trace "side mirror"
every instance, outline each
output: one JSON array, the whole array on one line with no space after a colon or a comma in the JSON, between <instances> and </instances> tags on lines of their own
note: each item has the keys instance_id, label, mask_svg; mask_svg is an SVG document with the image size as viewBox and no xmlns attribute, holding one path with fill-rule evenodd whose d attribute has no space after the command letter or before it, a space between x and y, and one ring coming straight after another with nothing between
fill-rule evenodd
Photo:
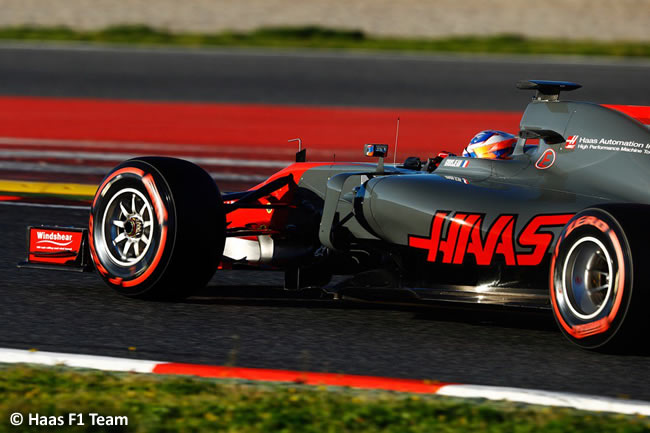
<instances>
[{"instance_id":1,"label":"side mirror","mask_svg":"<svg viewBox=\"0 0 650 433\"><path fill-rule=\"evenodd\" d=\"M389 147L387 144L366 144L364 147L364 152L365 156L370 157L378 157L379 159L377 167L377 173L384 173L384 158L387 156Z\"/></svg>"}]
</instances>

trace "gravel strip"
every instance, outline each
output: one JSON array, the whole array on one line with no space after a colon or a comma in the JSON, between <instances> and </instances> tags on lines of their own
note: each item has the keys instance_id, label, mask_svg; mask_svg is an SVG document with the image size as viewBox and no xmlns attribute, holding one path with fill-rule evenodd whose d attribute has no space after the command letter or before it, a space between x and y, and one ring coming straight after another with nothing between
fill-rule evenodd
<instances>
[{"instance_id":1,"label":"gravel strip","mask_svg":"<svg viewBox=\"0 0 650 433\"><path fill-rule=\"evenodd\" d=\"M246 30L271 26L299 26L311 24L337 28L361 29L369 34L411 37L437 37L468 34L483 35L510 33L536 37L606 40L650 40L650 0L547 0L535 2L524 0L262 0L0 0L0 26L31 25L51 26L64 25L79 29L96 29L117 24L144 24L176 31L219 32L227 29Z\"/></svg>"}]
</instances>

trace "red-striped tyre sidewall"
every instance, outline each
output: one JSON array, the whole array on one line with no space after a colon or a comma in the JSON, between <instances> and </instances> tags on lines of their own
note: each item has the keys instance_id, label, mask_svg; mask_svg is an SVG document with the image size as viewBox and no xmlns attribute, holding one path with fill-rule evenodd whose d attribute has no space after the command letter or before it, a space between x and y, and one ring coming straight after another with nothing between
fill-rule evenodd
<instances>
[{"instance_id":1,"label":"red-striped tyre sidewall","mask_svg":"<svg viewBox=\"0 0 650 433\"><path fill-rule=\"evenodd\" d=\"M175 300L189 296L196 290L204 286L214 274L221 259L225 242L225 212L220 192L212 177L204 170L191 162L167 157L138 157L124 162L109 174L98 190L91 210L90 231L92 258L99 272L107 284L123 295L158 300ZM140 255L126 257L127 248L116 252L117 239L127 231L120 234L110 225L126 215L127 219L122 225L133 219L136 227L149 227L148 221L144 225L144 210L135 210L146 203L153 210L145 215L155 215L151 222L154 231L145 230L129 233L130 241L136 241L143 236L152 240ZM130 211L115 204L126 191L134 196ZM105 218L98 222L103 212L110 217L111 223ZM102 236L98 236L97 227L103 229Z\"/></svg>"},{"instance_id":2,"label":"red-striped tyre sidewall","mask_svg":"<svg viewBox=\"0 0 650 433\"><path fill-rule=\"evenodd\" d=\"M96 268L107 284L119 292L128 296L138 296L146 293L149 288L155 284L162 274L169 260L171 250L170 246L174 241L174 228L170 221L174 219L175 210L172 202L169 198L169 189L164 180L153 167L141 161L126 161L109 173L98 189L92 204L89 225L89 241L91 256ZM128 267L120 266L112 262L105 251L105 245L101 245L101 239L97 230L104 230L101 226L102 213L108 199L126 185L139 190L150 201L155 213L155 246L150 255L135 265Z\"/></svg>"},{"instance_id":3,"label":"red-striped tyre sidewall","mask_svg":"<svg viewBox=\"0 0 650 433\"><path fill-rule=\"evenodd\" d=\"M600 208L590 208L577 213L565 226L558 239L551 258L549 287L551 302L555 319L564 335L573 343L587 349L603 348L616 340L625 321L632 297L634 277L633 262L630 246L624 231L614 215ZM563 297L567 289L564 285L563 267L571 246L587 239L595 239L605 247L610 258L612 272L611 293L605 300L604 309L594 317L583 319L572 313Z\"/></svg>"}]
</instances>

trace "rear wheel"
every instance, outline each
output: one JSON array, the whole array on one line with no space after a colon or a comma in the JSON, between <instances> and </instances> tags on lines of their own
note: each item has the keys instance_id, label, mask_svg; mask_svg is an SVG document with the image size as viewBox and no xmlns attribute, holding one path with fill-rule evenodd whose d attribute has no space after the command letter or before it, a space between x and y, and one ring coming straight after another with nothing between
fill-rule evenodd
<instances>
[{"instance_id":1,"label":"rear wheel","mask_svg":"<svg viewBox=\"0 0 650 433\"><path fill-rule=\"evenodd\" d=\"M555 318L563 334L576 345L588 349L625 349L634 343L635 334L642 328L646 329L647 272L644 268L647 257L647 237L643 224L650 212L648 206L620 205L609 205L585 210L575 215L563 229L552 257L550 275L550 295Z\"/></svg>"},{"instance_id":2,"label":"rear wheel","mask_svg":"<svg viewBox=\"0 0 650 433\"><path fill-rule=\"evenodd\" d=\"M225 217L220 193L212 178L201 168L189 162L173 158L143 157L126 161L110 172L97 191L92 205L89 226L90 249L93 262L106 283L118 292L126 296L159 299L182 298L188 296L196 289L204 286L214 273L221 259L225 238Z\"/></svg>"}]
</instances>

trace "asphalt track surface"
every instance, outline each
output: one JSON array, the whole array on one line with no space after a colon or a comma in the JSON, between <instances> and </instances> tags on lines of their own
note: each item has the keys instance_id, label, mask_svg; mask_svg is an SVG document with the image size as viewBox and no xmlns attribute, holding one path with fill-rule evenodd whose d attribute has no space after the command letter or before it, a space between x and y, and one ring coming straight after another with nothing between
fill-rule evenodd
<instances>
[{"instance_id":1,"label":"asphalt track surface","mask_svg":"<svg viewBox=\"0 0 650 433\"><path fill-rule=\"evenodd\" d=\"M220 271L205 290L184 302L170 304L132 300L113 293L93 274L15 270L14 265L24 253L25 225L33 223L63 223L81 225L87 221L87 211L80 210L35 208L0 204L0 226L4 247L0 252L0 290L3 299L0 305L0 347L118 356L168 361L215 364L233 363L238 366L289 369L431 379L440 381L523 387L650 399L649 358L644 356L618 356L586 352L573 347L563 339L549 313L525 312L490 308L412 307L361 304L343 301L326 300L285 292L277 288L282 279L276 274Z\"/></svg>"},{"instance_id":2,"label":"asphalt track surface","mask_svg":"<svg viewBox=\"0 0 650 433\"><path fill-rule=\"evenodd\" d=\"M611 355L581 351L564 340L548 312L439 306L421 307L370 305L322 299L279 291L280 275L261 273L219 272L204 291L184 302L171 304L138 301L120 297L106 288L96 275L17 270L13 265L24 256L26 224L85 225L88 211L65 208L39 208L0 204L0 232L3 244L0 254L0 347L6 347L117 356L170 361L352 373L577 392L650 400L650 357L642 355ZM647 65L607 66L501 63L488 61L415 60L353 59L344 63L339 57L249 56L237 54L179 54L66 51L0 50L0 93L18 95L108 97L256 102L442 107L466 109L520 109L522 96L509 88L515 79L531 76L601 83L594 94L602 96L601 102L649 104L648 99ZM212 84L229 78L228 85L220 92ZM311 93L315 81L326 88ZM284 82L286 93L274 88ZM424 72L412 66L423 63ZM428 80L414 83L415 76Z\"/></svg>"},{"instance_id":3,"label":"asphalt track surface","mask_svg":"<svg viewBox=\"0 0 650 433\"><path fill-rule=\"evenodd\" d=\"M196 51L173 49L148 50L88 49L78 45L76 49L40 48L19 44L0 46L0 94L63 97L78 97L292 104L494 110L522 110L532 93L515 90L514 82L524 79L543 79L577 81L585 87L571 94L577 99L612 104L650 105L648 77L649 61L583 60L578 59L402 55L376 54L361 55L324 53L237 51L230 50Z\"/></svg>"}]
</instances>

